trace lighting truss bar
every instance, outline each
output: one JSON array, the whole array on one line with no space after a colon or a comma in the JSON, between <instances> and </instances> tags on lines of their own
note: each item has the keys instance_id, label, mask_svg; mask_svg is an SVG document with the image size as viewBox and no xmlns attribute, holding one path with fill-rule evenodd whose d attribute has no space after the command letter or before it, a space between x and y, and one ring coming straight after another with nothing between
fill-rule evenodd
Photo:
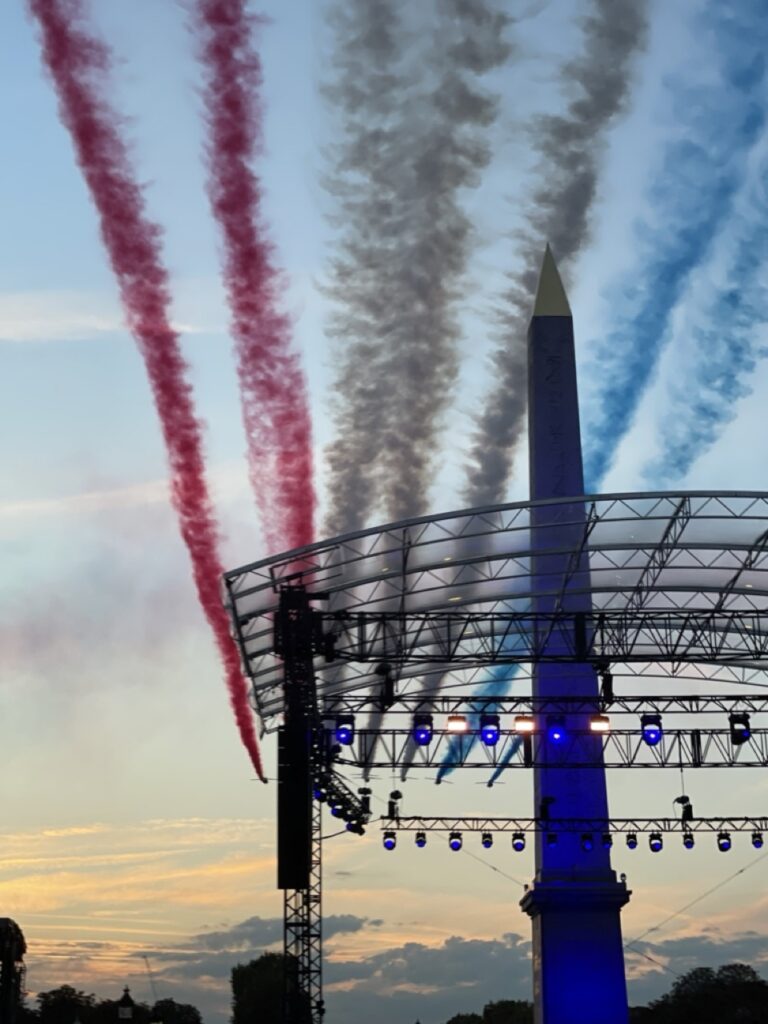
<instances>
[{"instance_id":1,"label":"lighting truss bar","mask_svg":"<svg viewBox=\"0 0 768 1024\"><path fill-rule=\"evenodd\" d=\"M595 733L569 731L563 741L553 746L542 733L534 733L524 741L516 734L504 730L496 746L486 747L472 734L457 735L441 729L434 729L431 743L424 746L414 746L410 729L390 730L359 730L352 746L343 748L334 761L338 767L368 770L377 769L396 769L408 765L410 769L447 767L489 769L501 765L511 769L528 768L543 764L554 767L608 768L733 767L768 767L768 730L754 728L746 742L736 746L732 743L729 729L666 729L659 743L650 747L643 741L640 730L616 730L601 736L603 761L594 759Z\"/></svg>"},{"instance_id":2,"label":"lighting truss bar","mask_svg":"<svg viewBox=\"0 0 768 1024\"><path fill-rule=\"evenodd\" d=\"M426 699L418 694L406 694L398 696L395 704L387 707L387 713L409 715L421 712L430 712L436 714L479 714L490 712L498 714L537 713L591 713L597 710L610 710L611 715L619 713L638 714L643 712L670 713L729 713L740 711L755 714L768 711L768 688L764 694L690 695L640 695L616 696L609 701L586 700L578 697L550 698L537 698L529 696L480 697L476 695L451 693ZM368 694L344 694L332 699L326 699L323 714L329 719L341 714L355 714L374 709L380 709L381 699Z\"/></svg>"},{"instance_id":3,"label":"lighting truss bar","mask_svg":"<svg viewBox=\"0 0 768 1024\"><path fill-rule=\"evenodd\" d=\"M354 614L317 611L314 652L330 661L363 662L400 661L411 664L483 663L488 665L553 662L660 662L757 663L768 659L768 612L751 610L687 611L619 609L596 612L499 612L495 613L421 612L404 615L399 612L361 612Z\"/></svg>"},{"instance_id":4,"label":"lighting truss bar","mask_svg":"<svg viewBox=\"0 0 768 1024\"><path fill-rule=\"evenodd\" d=\"M706 832L768 832L768 817L695 818L689 822L684 823L678 818L620 818L598 819L566 818L495 818L456 817L450 818L428 817L402 817L394 819L381 816L380 822L383 830L438 832L485 832L508 833L520 832L565 833L643 833L657 831L667 833Z\"/></svg>"}]
</instances>

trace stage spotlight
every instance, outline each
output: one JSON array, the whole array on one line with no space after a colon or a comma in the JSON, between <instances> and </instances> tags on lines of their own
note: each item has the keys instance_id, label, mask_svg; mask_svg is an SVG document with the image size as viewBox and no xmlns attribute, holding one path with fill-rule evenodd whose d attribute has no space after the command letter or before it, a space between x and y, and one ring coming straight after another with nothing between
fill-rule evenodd
<instances>
[{"instance_id":1,"label":"stage spotlight","mask_svg":"<svg viewBox=\"0 0 768 1024\"><path fill-rule=\"evenodd\" d=\"M354 717L349 714L344 716L340 716L336 719L335 734L334 732L336 742L342 745L347 746L352 745L354 738Z\"/></svg>"},{"instance_id":2,"label":"stage spotlight","mask_svg":"<svg viewBox=\"0 0 768 1024\"><path fill-rule=\"evenodd\" d=\"M655 853L661 851L663 846L663 840L660 832L652 832L649 837L649 847L651 851Z\"/></svg>"},{"instance_id":3,"label":"stage spotlight","mask_svg":"<svg viewBox=\"0 0 768 1024\"><path fill-rule=\"evenodd\" d=\"M562 718L558 716L548 716L547 721L547 736L551 743L559 744L564 740L566 735L565 726Z\"/></svg>"},{"instance_id":4,"label":"stage spotlight","mask_svg":"<svg viewBox=\"0 0 768 1024\"><path fill-rule=\"evenodd\" d=\"M636 833L632 832L627 833L626 840L626 845L628 849L633 850L637 848L638 842Z\"/></svg>"},{"instance_id":5,"label":"stage spotlight","mask_svg":"<svg viewBox=\"0 0 768 1024\"><path fill-rule=\"evenodd\" d=\"M481 842L484 849L490 849L493 844L493 835L489 832L482 832Z\"/></svg>"},{"instance_id":6,"label":"stage spotlight","mask_svg":"<svg viewBox=\"0 0 768 1024\"><path fill-rule=\"evenodd\" d=\"M731 848L731 837L729 832L723 831L717 835L717 844L719 852L728 852Z\"/></svg>"},{"instance_id":7,"label":"stage spotlight","mask_svg":"<svg viewBox=\"0 0 768 1024\"><path fill-rule=\"evenodd\" d=\"M421 746L426 746L431 742L433 731L433 722L431 714L418 714L414 716L413 725L413 737L416 743Z\"/></svg>"},{"instance_id":8,"label":"stage spotlight","mask_svg":"<svg viewBox=\"0 0 768 1024\"><path fill-rule=\"evenodd\" d=\"M462 715L449 715L447 721L447 732L454 734L459 734L466 733L470 727L467 718Z\"/></svg>"},{"instance_id":9,"label":"stage spotlight","mask_svg":"<svg viewBox=\"0 0 768 1024\"><path fill-rule=\"evenodd\" d=\"M592 850L594 845L593 835L589 833L584 833L581 837L581 846L584 851L588 852Z\"/></svg>"},{"instance_id":10,"label":"stage spotlight","mask_svg":"<svg viewBox=\"0 0 768 1024\"><path fill-rule=\"evenodd\" d=\"M645 714L641 716L641 723L642 737L645 743L650 746L654 746L658 744L662 738L663 734L661 720L661 716L657 714Z\"/></svg>"},{"instance_id":11,"label":"stage spotlight","mask_svg":"<svg viewBox=\"0 0 768 1024\"><path fill-rule=\"evenodd\" d=\"M462 837L460 832L451 832L449 838L449 846L452 851L456 852L462 849Z\"/></svg>"},{"instance_id":12,"label":"stage spotlight","mask_svg":"<svg viewBox=\"0 0 768 1024\"><path fill-rule=\"evenodd\" d=\"M480 719L480 736L483 743L488 746L495 746L500 737L500 723L499 716L495 714L483 714Z\"/></svg>"},{"instance_id":13,"label":"stage spotlight","mask_svg":"<svg viewBox=\"0 0 768 1024\"><path fill-rule=\"evenodd\" d=\"M692 832L686 831L683 836L683 845L685 849L689 850L694 847L694 837Z\"/></svg>"},{"instance_id":14,"label":"stage spotlight","mask_svg":"<svg viewBox=\"0 0 768 1024\"><path fill-rule=\"evenodd\" d=\"M763 835L760 831L755 831L752 835L752 844L755 849L763 849Z\"/></svg>"},{"instance_id":15,"label":"stage spotlight","mask_svg":"<svg viewBox=\"0 0 768 1024\"><path fill-rule=\"evenodd\" d=\"M425 847L427 842L426 835L425 831L417 831L415 837L415 844L417 848L421 849Z\"/></svg>"},{"instance_id":16,"label":"stage spotlight","mask_svg":"<svg viewBox=\"0 0 768 1024\"><path fill-rule=\"evenodd\" d=\"M732 744L736 746L740 745L748 741L751 735L750 720L749 715L745 713L734 713L729 715L730 735Z\"/></svg>"},{"instance_id":17,"label":"stage spotlight","mask_svg":"<svg viewBox=\"0 0 768 1024\"><path fill-rule=\"evenodd\" d=\"M525 848L526 843L524 834L520 832L513 833L512 842L512 847L517 852L522 852Z\"/></svg>"},{"instance_id":18,"label":"stage spotlight","mask_svg":"<svg viewBox=\"0 0 768 1024\"><path fill-rule=\"evenodd\" d=\"M558 836L556 832L551 832L546 834L546 843L548 847L552 847L557 845L558 840Z\"/></svg>"},{"instance_id":19,"label":"stage spotlight","mask_svg":"<svg viewBox=\"0 0 768 1024\"><path fill-rule=\"evenodd\" d=\"M613 841L612 836L610 832L605 832L602 836L602 844L603 848L609 849L613 846Z\"/></svg>"},{"instance_id":20,"label":"stage spotlight","mask_svg":"<svg viewBox=\"0 0 768 1024\"><path fill-rule=\"evenodd\" d=\"M383 837L383 845L386 850L390 851L395 849L396 843L396 834L392 831L385 831Z\"/></svg>"},{"instance_id":21,"label":"stage spotlight","mask_svg":"<svg viewBox=\"0 0 768 1024\"><path fill-rule=\"evenodd\" d=\"M591 715L589 726L591 732L595 733L606 734L610 732L610 718L606 715L600 714Z\"/></svg>"},{"instance_id":22,"label":"stage spotlight","mask_svg":"<svg viewBox=\"0 0 768 1024\"><path fill-rule=\"evenodd\" d=\"M533 717L528 715L517 715L514 720L514 731L521 734L532 734L535 730L535 721Z\"/></svg>"},{"instance_id":23,"label":"stage spotlight","mask_svg":"<svg viewBox=\"0 0 768 1024\"><path fill-rule=\"evenodd\" d=\"M315 786L313 790L313 795L316 800L320 802L324 802L327 798L327 794L324 788L320 786Z\"/></svg>"}]
</instances>

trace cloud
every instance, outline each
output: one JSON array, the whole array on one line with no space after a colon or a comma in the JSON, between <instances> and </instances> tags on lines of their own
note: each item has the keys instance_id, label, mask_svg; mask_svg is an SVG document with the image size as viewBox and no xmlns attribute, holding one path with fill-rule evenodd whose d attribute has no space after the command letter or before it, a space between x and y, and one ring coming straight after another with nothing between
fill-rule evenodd
<instances>
[{"instance_id":1,"label":"cloud","mask_svg":"<svg viewBox=\"0 0 768 1024\"><path fill-rule=\"evenodd\" d=\"M127 331L119 304L115 298L102 294L69 290L40 290L9 293L0 293L0 341L17 343L86 340L101 338L116 334L125 335ZM205 333L207 328L189 323L173 322L174 329L183 334Z\"/></svg>"},{"instance_id":2,"label":"cloud","mask_svg":"<svg viewBox=\"0 0 768 1024\"><path fill-rule=\"evenodd\" d=\"M263 919L255 915L226 930L202 933L194 937L194 943L199 949L215 951L224 950L236 951L270 945L278 941L282 941L283 927L283 918L275 918ZM366 926L375 927L382 925L382 920L371 920L349 914L328 916L323 919L323 935L326 940L337 934L355 932Z\"/></svg>"},{"instance_id":3,"label":"cloud","mask_svg":"<svg viewBox=\"0 0 768 1024\"><path fill-rule=\"evenodd\" d=\"M647 941L633 943L626 953L629 994L631 1005L642 1005L668 991L676 977L696 967L716 967L735 962L747 963L759 970L764 976L768 976L768 935L754 931L726 933L717 928L707 928L697 935L683 935L652 943ZM648 958L656 962L656 967Z\"/></svg>"}]
</instances>

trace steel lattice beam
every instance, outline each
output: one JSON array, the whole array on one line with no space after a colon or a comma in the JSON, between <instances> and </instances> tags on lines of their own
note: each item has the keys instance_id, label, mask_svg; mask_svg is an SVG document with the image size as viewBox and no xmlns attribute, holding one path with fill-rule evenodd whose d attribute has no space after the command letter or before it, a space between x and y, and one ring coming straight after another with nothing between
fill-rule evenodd
<instances>
[{"instance_id":1,"label":"steel lattice beam","mask_svg":"<svg viewBox=\"0 0 768 1024\"><path fill-rule=\"evenodd\" d=\"M316 652L328 660L357 663L391 661L418 664L451 665L461 663L492 665L551 662L649 662L754 664L768 661L768 612L755 610L687 611L619 609L596 612L570 612L536 613L532 611L498 613L419 612L403 616L400 612L316 613Z\"/></svg>"},{"instance_id":2,"label":"steel lattice beam","mask_svg":"<svg viewBox=\"0 0 768 1024\"><path fill-rule=\"evenodd\" d=\"M536 698L524 695L518 696L484 697L473 694L448 693L427 698L417 694L406 694L398 697L396 703L386 708L388 715L411 715L417 712L431 712L445 714L474 714L488 711L500 714L534 713L589 713L595 711L595 702L577 698ZM768 711L768 689L765 694L755 693L746 694L638 695L615 696L608 701L600 700L600 710L614 714L640 714L644 712L697 714L743 712L755 714ZM369 694L346 694L325 701L323 716L326 720L342 714L355 714L374 708L382 710L380 699Z\"/></svg>"},{"instance_id":3,"label":"steel lattice beam","mask_svg":"<svg viewBox=\"0 0 768 1024\"><path fill-rule=\"evenodd\" d=\"M311 860L309 885L305 888L284 891L284 936L285 968L287 977L285 1017L287 1022L299 1024L322 1024L325 1011L322 995L322 916L321 805L313 800Z\"/></svg>"},{"instance_id":4,"label":"steel lattice beam","mask_svg":"<svg viewBox=\"0 0 768 1024\"><path fill-rule=\"evenodd\" d=\"M541 763L557 767L611 768L728 767L768 767L768 730L752 730L749 739L735 747L731 741L730 731L714 729L677 729L666 731L657 746L646 745L638 730L616 730L602 737L603 763L590 757L595 734L588 732L572 733L556 748L541 733L523 738L514 733L503 733L495 746L483 746L474 735L459 735L443 730L434 730L432 741L428 746L416 746L408 729L407 730L357 731L352 745L341 748L335 763L342 767L368 770L379 769L396 769L407 764L410 770L441 767L491 769L501 765L510 769L529 768Z\"/></svg>"},{"instance_id":5,"label":"steel lattice beam","mask_svg":"<svg viewBox=\"0 0 768 1024\"><path fill-rule=\"evenodd\" d=\"M641 833L654 832L675 833L698 832L768 832L768 817L718 817L696 818L686 821L676 818L620 818L598 819L576 818L556 818L440 817L404 817L390 818L381 816L380 821L382 830L410 832L441 832L544 833Z\"/></svg>"}]
</instances>

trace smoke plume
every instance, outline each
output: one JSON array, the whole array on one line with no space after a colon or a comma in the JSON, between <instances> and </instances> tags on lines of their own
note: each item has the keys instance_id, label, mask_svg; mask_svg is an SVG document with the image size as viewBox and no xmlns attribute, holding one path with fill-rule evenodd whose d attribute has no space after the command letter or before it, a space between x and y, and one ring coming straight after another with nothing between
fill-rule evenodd
<instances>
[{"instance_id":1,"label":"smoke plume","mask_svg":"<svg viewBox=\"0 0 768 1024\"><path fill-rule=\"evenodd\" d=\"M533 145L541 157L540 173L544 182L531 199L518 250L521 268L514 276L506 300L508 309L503 318L503 344L494 357L495 384L478 420L468 467L465 499L471 507L503 502L516 446L523 429L527 402L526 335L544 242L550 241L564 278L589 240L591 211L597 193L598 177L607 129L625 108L631 83L630 70L633 57L644 45L647 32L647 0L593 0L593 12L584 19L584 54L568 63L563 70L563 86L571 98L565 114L538 118L533 127Z\"/></svg>"},{"instance_id":2,"label":"smoke plume","mask_svg":"<svg viewBox=\"0 0 768 1024\"><path fill-rule=\"evenodd\" d=\"M204 97L208 129L207 153L209 169L208 194L224 240L224 273L231 310L251 482L260 509L269 550L283 550L309 544L313 538L314 493L312 471L311 426L305 378L298 357L291 344L290 326L280 307L281 279L275 268L273 249L263 223L261 185L250 164L261 149L261 63L252 43L256 20L246 13L244 0L197 0L196 21L205 76Z\"/></svg>"},{"instance_id":3,"label":"smoke plume","mask_svg":"<svg viewBox=\"0 0 768 1024\"><path fill-rule=\"evenodd\" d=\"M614 305L623 312L595 352L601 387L586 411L585 477L587 490L595 490L607 471L620 439L626 434L670 331L671 318L694 269L705 259L717 235L732 216L735 196L743 181L749 153L765 128L764 96L768 31L762 5L756 1L728 9L714 0L697 20L698 37L714 42L715 59L709 58L697 84L673 82L671 100L680 130L666 149L651 192L652 216L638 229L639 264L618 288ZM695 380L687 380L684 402L691 411L691 399L701 402L702 428L701 441L694 439L699 429L685 414L692 431L689 459L686 443L678 433L683 421L676 421L671 435L676 452L669 451L662 473L684 472L694 456L714 437L705 425L712 417L709 399L716 400L717 383L709 397L707 379L717 371L708 359L715 355L721 365L730 358L724 335L739 328L732 317L747 308L748 295L734 301L742 282L736 276L734 295L724 294L720 310L712 309L712 331L723 333L720 341L702 339L702 349L694 356ZM764 255L759 245L753 252L745 250L733 269L739 274ZM754 230L757 243L760 222L752 209L747 212L747 232ZM733 356L743 357L734 334Z\"/></svg>"},{"instance_id":4,"label":"smoke plume","mask_svg":"<svg viewBox=\"0 0 768 1024\"><path fill-rule=\"evenodd\" d=\"M344 532L361 527L373 506L381 506L388 520L405 518L425 512L441 419L451 399L458 369L458 299L473 240L472 226L460 202L462 190L476 186L491 154L486 135L496 115L497 101L479 84L482 76L505 61L511 50L502 37L508 20L495 3L478 0L437 0L437 26L424 54L415 48L404 21L404 7L396 0L356 0L335 7L338 77L328 92L343 117L343 140L337 151L331 190L337 201L336 217L341 226L329 290L337 306L331 329L341 348L335 391L337 437L328 454L331 475L329 529Z\"/></svg>"},{"instance_id":5,"label":"smoke plume","mask_svg":"<svg viewBox=\"0 0 768 1024\"><path fill-rule=\"evenodd\" d=\"M701 307L694 310L686 322L684 347L686 360L684 382L672 380L662 403L665 411L660 423L661 453L642 471L654 488L678 485L694 463L717 439L727 423L735 417L739 400L752 392L747 379L767 350L760 343L759 333L768 320L768 289L766 285L766 255L768 251L768 197L765 184L768 179L768 148L763 142L761 157L753 171L751 182L735 203L729 221L730 240L724 255L724 264L716 282L707 279L707 295Z\"/></svg>"},{"instance_id":6,"label":"smoke plume","mask_svg":"<svg viewBox=\"0 0 768 1024\"><path fill-rule=\"evenodd\" d=\"M88 30L82 0L29 0L29 7L41 30L43 57L58 94L61 117L71 136L77 158L98 213L102 238L119 287L125 314L146 366L169 458L172 502L178 516L181 535L189 552L197 593L224 664L226 682L242 740L258 775L263 779L261 759L248 700L248 692L219 592L222 567L219 560L217 531L205 477L201 425L195 416L192 395L177 335L169 324L169 278L161 260L160 229L147 218L143 194L134 176L125 143L118 130L118 118L105 99L109 91L110 51Z\"/></svg>"}]
</instances>

